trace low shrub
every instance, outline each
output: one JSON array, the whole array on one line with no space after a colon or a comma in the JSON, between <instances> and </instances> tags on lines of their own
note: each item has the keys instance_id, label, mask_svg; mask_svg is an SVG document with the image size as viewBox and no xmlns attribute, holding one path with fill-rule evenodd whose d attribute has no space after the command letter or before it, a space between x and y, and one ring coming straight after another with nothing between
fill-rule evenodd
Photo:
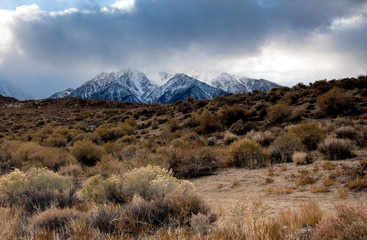
<instances>
[{"instance_id":1,"label":"low shrub","mask_svg":"<svg viewBox=\"0 0 367 240\"><path fill-rule=\"evenodd\" d=\"M67 231L66 229L72 220L76 219L78 217L78 213L75 210L71 209L60 209L53 207L32 217L30 221L32 224L33 229L40 231L41 230L52 231L56 231L56 232L65 234Z\"/></svg>"},{"instance_id":2,"label":"low shrub","mask_svg":"<svg viewBox=\"0 0 367 240\"><path fill-rule=\"evenodd\" d=\"M347 93L343 90L337 87L333 88L327 92L317 97L317 103L320 109L326 113L333 115L339 114L351 109L353 106L353 97L349 94Z\"/></svg>"},{"instance_id":3,"label":"low shrub","mask_svg":"<svg viewBox=\"0 0 367 240\"><path fill-rule=\"evenodd\" d=\"M125 173L123 177L124 181L124 187L129 190L137 193L144 198L153 199L159 197L164 197L171 192L177 189L183 188L191 191L194 189L193 186L186 181L182 181L175 178L172 171L155 166L148 165L147 167L137 168Z\"/></svg>"},{"instance_id":4,"label":"low shrub","mask_svg":"<svg viewBox=\"0 0 367 240\"><path fill-rule=\"evenodd\" d=\"M200 213L209 216L210 214L210 209L205 203L196 193L192 191L188 191L182 188L180 188L170 193L167 197L167 201L170 214L173 218L173 222L182 226L185 225L189 225L191 217L196 214ZM214 220L215 216L212 216L212 221Z\"/></svg>"},{"instance_id":5,"label":"low shrub","mask_svg":"<svg viewBox=\"0 0 367 240\"><path fill-rule=\"evenodd\" d=\"M270 132L271 131L260 132L256 132L252 130L246 134L246 137L260 144L261 146L266 147L270 145L273 141L275 138L274 133Z\"/></svg>"},{"instance_id":6,"label":"low shrub","mask_svg":"<svg viewBox=\"0 0 367 240\"><path fill-rule=\"evenodd\" d=\"M112 177L105 179L98 175L95 175L88 180L83 186L81 190L81 196L86 200L92 201L98 203L108 203L106 202L123 203L130 202L133 196L133 193L126 190L123 186L122 179L116 177Z\"/></svg>"},{"instance_id":7,"label":"low shrub","mask_svg":"<svg viewBox=\"0 0 367 240\"><path fill-rule=\"evenodd\" d=\"M274 142L269 146L272 159L275 162L288 162L292 161L292 157L294 152L297 151L302 151L303 147L300 138L298 138L295 134L287 132L282 134L274 140Z\"/></svg>"},{"instance_id":8,"label":"low shrub","mask_svg":"<svg viewBox=\"0 0 367 240\"><path fill-rule=\"evenodd\" d=\"M252 123L243 121L242 118L231 125L229 129L230 131L231 132L238 135L242 135L247 133L249 131L253 129L254 129L254 125Z\"/></svg>"},{"instance_id":9,"label":"low shrub","mask_svg":"<svg viewBox=\"0 0 367 240\"><path fill-rule=\"evenodd\" d=\"M307 153L303 152L294 152L293 156L292 154L292 159L295 164L300 165L306 164Z\"/></svg>"},{"instance_id":10,"label":"low shrub","mask_svg":"<svg viewBox=\"0 0 367 240\"><path fill-rule=\"evenodd\" d=\"M328 160L340 160L352 157L353 155L352 150L354 147L353 143L349 140L330 138L329 138L320 143L318 149Z\"/></svg>"},{"instance_id":11,"label":"low shrub","mask_svg":"<svg viewBox=\"0 0 367 240\"><path fill-rule=\"evenodd\" d=\"M269 120L273 123L280 123L285 121L288 120L292 113L292 108L285 104L279 103L269 107L267 110L267 116Z\"/></svg>"},{"instance_id":12,"label":"low shrub","mask_svg":"<svg viewBox=\"0 0 367 240\"><path fill-rule=\"evenodd\" d=\"M89 216L91 226L101 232L104 233L115 235L116 235L122 232L121 225L121 217L123 213L123 208L119 206L115 206L103 205L105 206L100 206L94 211L90 213L90 218Z\"/></svg>"},{"instance_id":13,"label":"low shrub","mask_svg":"<svg viewBox=\"0 0 367 240\"><path fill-rule=\"evenodd\" d=\"M62 135L59 133L55 133L53 134L47 138L44 142L45 145L51 147L64 147L66 146L68 142L67 138Z\"/></svg>"},{"instance_id":14,"label":"low shrub","mask_svg":"<svg viewBox=\"0 0 367 240\"><path fill-rule=\"evenodd\" d=\"M45 168L39 169L33 168L26 172L22 172L17 169L10 173L5 175L1 176L0 181L0 196L4 199L13 199L18 196L28 191L65 191L70 190L73 186L72 182L70 177L62 176Z\"/></svg>"},{"instance_id":15,"label":"low shrub","mask_svg":"<svg viewBox=\"0 0 367 240\"><path fill-rule=\"evenodd\" d=\"M363 205L354 206L342 204L335 205L336 212L325 217L317 224L315 233L313 239L317 240L340 239L347 240L366 239L367 233L367 207Z\"/></svg>"},{"instance_id":16,"label":"low shrub","mask_svg":"<svg viewBox=\"0 0 367 240\"><path fill-rule=\"evenodd\" d=\"M294 134L300 138L302 143L306 148L307 150L311 151L316 149L318 145L322 140L326 138L326 136L323 131L316 123L312 122L308 123L302 123L290 129L290 133Z\"/></svg>"},{"instance_id":17,"label":"low shrub","mask_svg":"<svg viewBox=\"0 0 367 240\"><path fill-rule=\"evenodd\" d=\"M234 123L240 120L245 120L249 115L246 110L242 107L238 105L235 105L231 106L223 106L219 111L219 118L222 124L226 126L230 126Z\"/></svg>"},{"instance_id":18,"label":"low shrub","mask_svg":"<svg viewBox=\"0 0 367 240\"><path fill-rule=\"evenodd\" d=\"M14 198L9 201L10 205L14 205L19 206L26 212L32 214L36 212L43 211L53 206L59 208L71 208L77 204L81 202L76 195L76 189L73 189L67 192L49 191L37 191L27 190L20 195L15 196Z\"/></svg>"},{"instance_id":19,"label":"low shrub","mask_svg":"<svg viewBox=\"0 0 367 240\"><path fill-rule=\"evenodd\" d=\"M221 164L219 157L220 153L215 148L211 147L203 147L197 146L191 149L187 148L172 148L169 154L169 159L168 161L169 167L177 178L189 178L209 175L214 173L218 168Z\"/></svg>"},{"instance_id":20,"label":"low shrub","mask_svg":"<svg viewBox=\"0 0 367 240\"><path fill-rule=\"evenodd\" d=\"M215 132L220 131L223 127L220 121L217 116L214 115L209 113L205 113L200 116L200 123L196 130L199 134L209 134Z\"/></svg>"},{"instance_id":21,"label":"low shrub","mask_svg":"<svg viewBox=\"0 0 367 240\"><path fill-rule=\"evenodd\" d=\"M105 151L103 147L95 145L94 143L87 141L79 141L75 142L74 146L70 148L70 151L75 158L82 164L86 166L94 166L102 157L105 153Z\"/></svg>"},{"instance_id":22,"label":"low shrub","mask_svg":"<svg viewBox=\"0 0 367 240\"><path fill-rule=\"evenodd\" d=\"M226 162L229 166L244 167L252 169L261 167L265 167L267 163L267 155L259 144L247 138L243 138L233 143L227 147L226 151L228 158Z\"/></svg>"},{"instance_id":23,"label":"low shrub","mask_svg":"<svg viewBox=\"0 0 367 240\"><path fill-rule=\"evenodd\" d=\"M354 127L350 126L343 126L339 128L335 131L335 132L338 138L344 138L352 140L355 140L357 135L357 133Z\"/></svg>"}]
</instances>

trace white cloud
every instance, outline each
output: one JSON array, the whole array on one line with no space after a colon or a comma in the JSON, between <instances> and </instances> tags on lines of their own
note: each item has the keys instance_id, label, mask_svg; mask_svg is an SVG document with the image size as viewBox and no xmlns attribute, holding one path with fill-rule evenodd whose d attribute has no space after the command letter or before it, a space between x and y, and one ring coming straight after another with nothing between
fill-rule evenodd
<instances>
[{"instance_id":1,"label":"white cloud","mask_svg":"<svg viewBox=\"0 0 367 240\"><path fill-rule=\"evenodd\" d=\"M101 10L103 12L115 12L116 10L121 11L130 11L134 8L135 4L135 0L120 0L107 7L102 7Z\"/></svg>"},{"instance_id":2,"label":"white cloud","mask_svg":"<svg viewBox=\"0 0 367 240\"><path fill-rule=\"evenodd\" d=\"M61 11L53 11L49 13L51 17L52 16L59 16L63 15L76 13L80 11L79 10L75 8L71 8Z\"/></svg>"}]
</instances>

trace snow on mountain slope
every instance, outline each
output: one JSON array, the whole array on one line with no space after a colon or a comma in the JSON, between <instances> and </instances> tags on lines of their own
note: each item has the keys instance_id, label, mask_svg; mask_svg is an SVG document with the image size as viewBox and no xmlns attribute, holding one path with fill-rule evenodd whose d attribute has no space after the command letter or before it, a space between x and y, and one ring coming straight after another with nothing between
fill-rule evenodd
<instances>
[{"instance_id":1,"label":"snow on mountain slope","mask_svg":"<svg viewBox=\"0 0 367 240\"><path fill-rule=\"evenodd\" d=\"M211 86L194 78L190 77L185 74L177 74L164 85L162 86L156 91L160 91L160 97L155 101L164 104L172 103L181 100L185 100L189 97L192 97L196 99L211 99L218 96L227 94L227 92L217 88Z\"/></svg>"},{"instance_id":2,"label":"snow on mountain slope","mask_svg":"<svg viewBox=\"0 0 367 240\"><path fill-rule=\"evenodd\" d=\"M8 97L12 97L17 99L20 100L30 100L34 98L29 94L25 92L14 86L14 85L7 81L2 79L0 79L0 95Z\"/></svg>"},{"instance_id":3,"label":"snow on mountain slope","mask_svg":"<svg viewBox=\"0 0 367 240\"><path fill-rule=\"evenodd\" d=\"M142 96L153 89L157 88L158 86L150 81L145 75L145 74L139 71L131 69L124 69L118 72L106 73L102 73L93 79L87 82L80 87L71 93L70 96L74 97L87 98L106 99L110 100L123 101L142 102Z\"/></svg>"},{"instance_id":4,"label":"snow on mountain slope","mask_svg":"<svg viewBox=\"0 0 367 240\"><path fill-rule=\"evenodd\" d=\"M172 103L179 100L185 100L189 97L193 97L196 99L210 99L228 93L237 93L250 92L254 90L268 91L273 88L282 87L272 82L262 79L253 79L231 75L226 73L223 73L213 79L213 74L189 72L190 73L182 73L174 75L168 72L161 72L155 75L150 75L150 79L153 76L155 80L151 81L145 74L139 71L130 69L124 69L118 72L102 73L70 93L69 89L55 94L50 97L66 97L68 96L82 98L90 98L145 103L154 103L158 102L163 104ZM197 76L201 78L200 80L191 76ZM203 82L207 80L210 84Z\"/></svg>"},{"instance_id":5,"label":"snow on mountain slope","mask_svg":"<svg viewBox=\"0 0 367 240\"><path fill-rule=\"evenodd\" d=\"M74 90L75 89L69 88L63 91L57 92L49 97L50 98L56 99L63 98L71 96L70 95Z\"/></svg>"},{"instance_id":6,"label":"snow on mountain slope","mask_svg":"<svg viewBox=\"0 0 367 240\"><path fill-rule=\"evenodd\" d=\"M254 90L267 91L272 89L273 88L277 88L281 87L281 86L275 83L262 79L253 79L245 77L241 77L224 73L223 73L218 76L212 80L210 81L210 85L221 89L228 92L235 93L244 93L251 92Z\"/></svg>"}]
</instances>

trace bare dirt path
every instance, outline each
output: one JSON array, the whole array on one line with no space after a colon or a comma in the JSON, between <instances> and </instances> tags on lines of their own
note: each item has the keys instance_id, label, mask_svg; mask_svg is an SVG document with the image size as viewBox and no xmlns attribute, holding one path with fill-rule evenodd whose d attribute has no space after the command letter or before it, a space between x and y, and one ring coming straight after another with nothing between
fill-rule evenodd
<instances>
[{"instance_id":1,"label":"bare dirt path","mask_svg":"<svg viewBox=\"0 0 367 240\"><path fill-rule=\"evenodd\" d=\"M358 192L352 191L346 192L346 182L349 181L347 174L348 169L358 167L360 161L341 161L333 162L336 166L334 170L325 170L322 166L324 162L320 161L310 165L301 166L297 166L293 163L289 163L284 165L275 165L272 170L266 169L254 170L230 168L219 170L216 175L197 178L192 180L198 192L215 212L226 215L231 214L236 205L244 201L252 202L256 201L265 203L269 208L268 213L275 214L282 210L286 210L290 208L297 208L308 201L316 201L322 209L329 211L333 210L335 204L342 202L352 203L367 202L367 191L362 191ZM312 186L317 187L325 187L323 181L333 174L338 176L335 180L335 184L329 187L329 192L311 193ZM309 176L315 180L315 183L303 185L296 184L296 179L301 176ZM269 193L268 188L275 188L282 189L291 189L292 192L288 194L279 194ZM266 179L272 182L267 184Z\"/></svg>"}]
</instances>

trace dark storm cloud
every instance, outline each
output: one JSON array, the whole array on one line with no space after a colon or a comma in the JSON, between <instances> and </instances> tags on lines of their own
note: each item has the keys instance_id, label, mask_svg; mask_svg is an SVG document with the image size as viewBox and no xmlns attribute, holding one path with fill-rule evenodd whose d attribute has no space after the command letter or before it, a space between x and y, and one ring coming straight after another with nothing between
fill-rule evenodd
<instances>
[{"instance_id":1,"label":"dark storm cloud","mask_svg":"<svg viewBox=\"0 0 367 240\"><path fill-rule=\"evenodd\" d=\"M278 0L269 7L264 6L253 0L232 0L228 1L218 0L161 0L157 1L145 0L138 0L132 12L120 12L108 13L100 11L88 14L78 13L56 16L46 16L39 21L18 21L13 28L19 46L28 54L39 60L58 62L77 62L90 58L100 61L112 62L133 59L137 57L146 57L150 59L162 52L168 54L187 50L191 46L196 46L203 52L215 55L254 54L263 43L273 37L286 33L297 39L302 40L309 32L329 26L333 19L347 14L363 1L320 1L316 0L300 1Z\"/></svg>"},{"instance_id":2,"label":"dark storm cloud","mask_svg":"<svg viewBox=\"0 0 367 240\"><path fill-rule=\"evenodd\" d=\"M251 0L136 0L134 9L130 11L103 11L99 8L93 7L94 11L87 13L79 12L60 15L43 14L38 20L24 20L17 18L11 27L17 47L22 50L22 60L18 56L13 54L3 61L3 66L16 69L15 64L25 60L30 65L28 69L34 69L33 65L50 69L61 68L75 72L89 69L83 69L83 65L96 66L135 66L167 64L179 64L184 65L190 61L206 61L210 59L222 59L235 56L256 56L264 44L280 39L294 43L306 42L313 33L326 34L331 31L330 26L335 19L351 16L367 3L364 0L263 0L259 1ZM364 44L352 36L358 35L360 39L366 39L367 31L356 30L350 34L338 33L339 40L335 43L341 48L350 48L349 43ZM90 10L96 1L85 1Z\"/></svg>"}]
</instances>

